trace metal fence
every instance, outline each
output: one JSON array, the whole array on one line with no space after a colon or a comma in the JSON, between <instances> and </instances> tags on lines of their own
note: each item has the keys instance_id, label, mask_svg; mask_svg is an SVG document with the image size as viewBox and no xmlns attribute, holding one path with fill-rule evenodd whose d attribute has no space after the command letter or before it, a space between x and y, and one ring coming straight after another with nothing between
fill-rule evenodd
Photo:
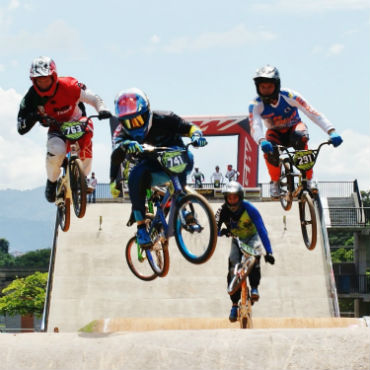
<instances>
[{"instance_id":1,"label":"metal fence","mask_svg":"<svg viewBox=\"0 0 370 370\"><path fill-rule=\"evenodd\" d=\"M370 207L361 207L363 208L355 207L331 207L329 208L324 208L325 213L330 216L330 220L327 224L327 226L338 227L336 226L351 227L363 227L367 226L370 227Z\"/></svg>"},{"instance_id":2,"label":"metal fence","mask_svg":"<svg viewBox=\"0 0 370 370\"><path fill-rule=\"evenodd\" d=\"M335 277L338 294L370 294L370 275L362 275L344 274L334 276Z\"/></svg>"}]
</instances>

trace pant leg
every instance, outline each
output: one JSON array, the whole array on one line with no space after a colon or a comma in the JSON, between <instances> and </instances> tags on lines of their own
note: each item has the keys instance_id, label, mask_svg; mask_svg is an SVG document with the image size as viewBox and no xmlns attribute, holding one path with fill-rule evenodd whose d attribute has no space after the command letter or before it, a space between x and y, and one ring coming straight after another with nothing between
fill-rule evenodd
<instances>
[{"instance_id":1,"label":"pant leg","mask_svg":"<svg viewBox=\"0 0 370 370\"><path fill-rule=\"evenodd\" d=\"M66 154L66 143L61 138L57 136L52 134L48 134L47 145L46 167L47 177L51 182L55 182L58 178L60 173L60 169Z\"/></svg>"},{"instance_id":2,"label":"pant leg","mask_svg":"<svg viewBox=\"0 0 370 370\"><path fill-rule=\"evenodd\" d=\"M228 262L228 267L227 284L229 285L234 276L234 271L235 265L241 261L242 254L237 244L233 239L231 243L231 247ZM240 299L241 293L240 289L232 295L231 294L230 298L234 305L238 303Z\"/></svg>"}]
</instances>

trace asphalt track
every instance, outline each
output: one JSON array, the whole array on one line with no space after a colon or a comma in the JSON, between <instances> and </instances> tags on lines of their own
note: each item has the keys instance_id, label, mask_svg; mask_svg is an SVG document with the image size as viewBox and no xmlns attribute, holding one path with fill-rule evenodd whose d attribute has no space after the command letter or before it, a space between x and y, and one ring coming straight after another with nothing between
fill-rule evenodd
<instances>
[{"instance_id":1,"label":"asphalt track","mask_svg":"<svg viewBox=\"0 0 370 370\"><path fill-rule=\"evenodd\" d=\"M321 237L315 250L309 252L302 243L298 219L298 206L294 203L291 211L285 213L277 202L255 202L262 215L271 239L276 259L275 266L262 263L261 300L253 306L254 329L243 330L228 321L230 302L226 292L227 259L230 240L220 237L214 256L204 265L196 266L185 261L177 250L174 239L170 243L171 267L167 277L144 283L132 275L125 263L123 256L125 244L134 230L125 226L129 211L128 204L90 204L83 220L73 218L70 231L58 235L47 333L19 334L0 334L1 357L0 369L238 369L370 369L370 330L365 319L342 319L334 317L333 291L330 286L330 267L327 263ZM212 208L216 209L220 204L212 203ZM84 327L88 332L78 331Z\"/></svg>"}]
</instances>

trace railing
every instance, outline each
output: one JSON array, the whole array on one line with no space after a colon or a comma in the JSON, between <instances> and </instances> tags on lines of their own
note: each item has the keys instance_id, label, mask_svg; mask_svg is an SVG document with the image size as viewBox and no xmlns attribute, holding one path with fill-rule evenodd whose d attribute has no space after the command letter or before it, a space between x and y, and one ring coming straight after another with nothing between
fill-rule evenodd
<instances>
[{"instance_id":1,"label":"railing","mask_svg":"<svg viewBox=\"0 0 370 370\"><path fill-rule=\"evenodd\" d=\"M356 180L354 181L344 181L340 182L336 181L328 181L318 182L318 186L320 195L322 197L345 197L343 198L351 197L352 195L355 191L355 186Z\"/></svg>"},{"instance_id":2,"label":"railing","mask_svg":"<svg viewBox=\"0 0 370 370\"><path fill-rule=\"evenodd\" d=\"M323 209L326 214L330 216L330 224L328 221L327 226L330 227L370 227L370 207L361 207L363 208L355 207L332 207L328 208Z\"/></svg>"},{"instance_id":3,"label":"railing","mask_svg":"<svg viewBox=\"0 0 370 370\"><path fill-rule=\"evenodd\" d=\"M350 275L343 274L337 275L335 277L337 289L338 294L370 294L370 275Z\"/></svg>"}]
</instances>

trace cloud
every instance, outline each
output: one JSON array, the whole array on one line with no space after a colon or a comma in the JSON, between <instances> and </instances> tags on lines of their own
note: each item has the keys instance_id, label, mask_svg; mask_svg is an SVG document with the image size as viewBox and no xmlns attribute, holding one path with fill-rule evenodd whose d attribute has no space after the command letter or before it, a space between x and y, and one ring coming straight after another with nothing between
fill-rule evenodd
<instances>
[{"instance_id":1,"label":"cloud","mask_svg":"<svg viewBox=\"0 0 370 370\"><path fill-rule=\"evenodd\" d=\"M20 136L16 129L18 109L21 97L14 89L4 90L0 87L0 99L2 103L0 109L0 171L1 175L0 182L0 189L5 189L9 188L22 190L27 189L31 189L44 184L46 176L45 171L45 153L46 131L39 126L34 127L30 134L24 136Z\"/></svg>"},{"instance_id":2,"label":"cloud","mask_svg":"<svg viewBox=\"0 0 370 370\"><path fill-rule=\"evenodd\" d=\"M370 2L367 0L315 0L308 1L304 0L277 0L279 1L267 2L265 1L259 2L252 7L256 10L265 12L294 13L298 13L302 14L313 13L320 13L333 10L340 11L370 9Z\"/></svg>"},{"instance_id":3,"label":"cloud","mask_svg":"<svg viewBox=\"0 0 370 370\"><path fill-rule=\"evenodd\" d=\"M344 46L345 45L336 43L337 44L334 44L329 47L327 55L330 56L337 55L341 53L344 49Z\"/></svg>"},{"instance_id":4,"label":"cloud","mask_svg":"<svg viewBox=\"0 0 370 370\"><path fill-rule=\"evenodd\" d=\"M30 32L21 29L18 33L11 32L3 32L0 37L0 42L3 48L13 55L35 50L39 50L41 44L44 50L57 51L63 51L64 54L79 55L83 54L84 49L82 40L78 31L63 20L59 19L54 21L38 32Z\"/></svg>"},{"instance_id":5,"label":"cloud","mask_svg":"<svg viewBox=\"0 0 370 370\"><path fill-rule=\"evenodd\" d=\"M243 24L239 24L231 29L223 32L209 32L203 33L195 37L181 37L173 39L166 45L162 48L169 53L180 53L189 50L200 50L213 48L228 47L234 47L254 43L261 41L268 41L276 39L276 34L266 31L256 31L248 30Z\"/></svg>"}]
</instances>

